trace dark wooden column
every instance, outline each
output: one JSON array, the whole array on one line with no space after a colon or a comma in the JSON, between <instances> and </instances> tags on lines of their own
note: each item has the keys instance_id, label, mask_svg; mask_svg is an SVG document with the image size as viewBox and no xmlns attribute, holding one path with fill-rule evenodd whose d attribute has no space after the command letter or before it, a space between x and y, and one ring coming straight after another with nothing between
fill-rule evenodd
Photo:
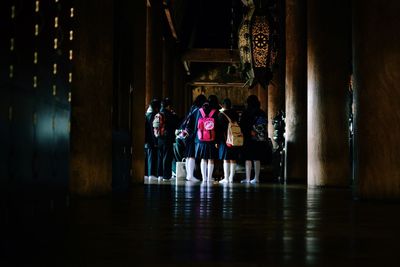
<instances>
[{"instance_id":1,"label":"dark wooden column","mask_svg":"<svg viewBox=\"0 0 400 267\"><path fill-rule=\"evenodd\" d=\"M113 83L113 1L107 0L100 2L92 0L76 1L76 19L79 26L76 28L74 45L75 59L73 74L72 100L71 105L71 159L70 188L71 192L81 194L99 194L111 192L112 170L112 117Z\"/></svg>"},{"instance_id":2,"label":"dark wooden column","mask_svg":"<svg viewBox=\"0 0 400 267\"><path fill-rule=\"evenodd\" d=\"M368 1L354 0L353 5L353 46L355 105L355 139L356 155L355 162L356 170L355 175L358 188L358 195L363 198L400 199L400 177L399 168L400 148L399 144L400 128L400 56L399 52L400 42L400 36L398 32L400 5L400 1Z\"/></svg>"},{"instance_id":3,"label":"dark wooden column","mask_svg":"<svg viewBox=\"0 0 400 267\"><path fill-rule=\"evenodd\" d=\"M147 1L146 8L146 66L146 89L145 104L148 105L153 97L154 97L152 86L152 52L151 54L152 48L152 10L150 4L149 6L149 1Z\"/></svg>"},{"instance_id":4,"label":"dark wooden column","mask_svg":"<svg viewBox=\"0 0 400 267\"><path fill-rule=\"evenodd\" d=\"M278 55L276 61L276 66L274 66L273 71L274 73L272 81L268 88L268 132L273 144L274 148L277 148L277 143L273 139L274 128L273 125L273 120L274 118L280 110L284 111L285 107L285 66L286 57L285 56L285 13L286 15L285 6L286 5L285 1L278 1L277 8L278 16L277 20L278 28Z\"/></svg>"},{"instance_id":5,"label":"dark wooden column","mask_svg":"<svg viewBox=\"0 0 400 267\"><path fill-rule=\"evenodd\" d=\"M256 87L257 89L257 93L259 100L261 104L261 109L266 112L267 115L268 113L268 93L267 88L264 89L259 83Z\"/></svg>"},{"instance_id":6,"label":"dark wooden column","mask_svg":"<svg viewBox=\"0 0 400 267\"><path fill-rule=\"evenodd\" d=\"M173 63L174 49L174 40L168 36L164 38L163 47L163 51L164 49L163 58L163 95L166 96L170 97L173 101L175 104L175 96L173 88L173 84L174 68Z\"/></svg>"},{"instance_id":7,"label":"dark wooden column","mask_svg":"<svg viewBox=\"0 0 400 267\"><path fill-rule=\"evenodd\" d=\"M286 70L285 95L286 127L285 150L286 148L285 159L285 180L288 182L295 182L306 183L307 177L307 59L306 34L307 26L306 21L307 17L306 12L307 0L286 0Z\"/></svg>"},{"instance_id":8,"label":"dark wooden column","mask_svg":"<svg viewBox=\"0 0 400 267\"><path fill-rule=\"evenodd\" d=\"M176 49L175 49L172 61L173 61L173 69L174 67L173 76L173 81L174 103L176 111L179 115L184 116L187 111L187 107L188 103L187 98L188 93L189 93L185 85L186 75L183 65ZM191 102L191 100L189 104L193 103Z\"/></svg>"},{"instance_id":9,"label":"dark wooden column","mask_svg":"<svg viewBox=\"0 0 400 267\"><path fill-rule=\"evenodd\" d=\"M307 29L308 43L307 51L308 57L308 161L308 185L313 186L345 186L349 184L350 180L348 112L348 104L347 94L351 63L351 6L349 1L345 0L332 1L328 3L317 0L308 0L308 25Z\"/></svg>"},{"instance_id":10,"label":"dark wooden column","mask_svg":"<svg viewBox=\"0 0 400 267\"><path fill-rule=\"evenodd\" d=\"M163 44L163 16L164 16L162 4L163 1L155 0L157 1L151 1L151 33L151 46L149 47L151 55L151 90L154 96L161 97L159 98L165 97L163 94L163 51L164 53Z\"/></svg>"},{"instance_id":11,"label":"dark wooden column","mask_svg":"<svg viewBox=\"0 0 400 267\"><path fill-rule=\"evenodd\" d=\"M144 179L144 169L145 165L144 160L145 160L144 153L144 126L145 122L144 117L145 112L146 86L146 23L147 19L146 10L146 1L143 0L139 1L132 1L133 8L132 9L134 18L133 29L134 38L135 40L133 50L134 50L133 63L132 104L133 102L132 111L132 178L134 183L142 183Z\"/></svg>"}]
</instances>

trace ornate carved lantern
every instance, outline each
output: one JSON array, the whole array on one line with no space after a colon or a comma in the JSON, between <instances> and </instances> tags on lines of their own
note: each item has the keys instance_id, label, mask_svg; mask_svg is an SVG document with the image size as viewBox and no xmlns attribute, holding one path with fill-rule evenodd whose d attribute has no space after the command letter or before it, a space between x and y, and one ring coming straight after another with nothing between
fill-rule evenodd
<instances>
[{"instance_id":1,"label":"ornate carved lantern","mask_svg":"<svg viewBox=\"0 0 400 267\"><path fill-rule=\"evenodd\" d=\"M276 54L277 54L275 43L276 43L276 30L273 24L272 16L268 10L268 8L261 8L261 0L260 1L260 6L256 7L254 4L254 0L243 0L243 2L248 8L241 25L239 29L239 50L242 66L242 72L250 88L259 83L265 88L267 87L272 78L272 67L275 63Z\"/></svg>"}]
</instances>

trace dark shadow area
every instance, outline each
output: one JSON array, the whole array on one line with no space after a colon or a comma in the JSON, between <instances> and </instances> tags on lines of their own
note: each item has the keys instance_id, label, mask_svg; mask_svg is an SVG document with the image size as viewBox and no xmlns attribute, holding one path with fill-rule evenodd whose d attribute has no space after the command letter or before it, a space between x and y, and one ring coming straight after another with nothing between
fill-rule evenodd
<instances>
[{"instance_id":1,"label":"dark shadow area","mask_svg":"<svg viewBox=\"0 0 400 267\"><path fill-rule=\"evenodd\" d=\"M399 248L396 237L400 235L399 225L400 217L393 211L398 209L399 203L353 202L350 190L332 189L307 189L301 186L264 185L258 186L229 185L207 186L202 185L170 186L153 184L133 187L131 193L99 198L69 198L66 194L44 195L25 195L21 198L9 193L1 198L1 266L8 266L153 266L356 266L390 266L397 261L396 252Z\"/></svg>"}]
</instances>

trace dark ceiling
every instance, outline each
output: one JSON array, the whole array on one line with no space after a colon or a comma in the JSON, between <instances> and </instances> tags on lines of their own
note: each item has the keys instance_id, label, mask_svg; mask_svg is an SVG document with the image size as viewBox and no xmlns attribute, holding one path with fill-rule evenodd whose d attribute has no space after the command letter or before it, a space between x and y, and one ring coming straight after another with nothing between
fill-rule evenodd
<instances>
[{"instance_id":1,"label":"dark ceiling","mask_svg":"<svg viewBox=\"0 0 400 267\"><path fill-rule=\"evenodd\" d=\"M233 46L237 49L237 31L243 15L244 7L240 0L199 0L195 1L181 0L174 0L170 2L178 34L182 49L195 48L229 48L232 41L231 36L233 30ZM233 28L231 24L232 15L234 21Z\"/></svg>"}]
</instances>

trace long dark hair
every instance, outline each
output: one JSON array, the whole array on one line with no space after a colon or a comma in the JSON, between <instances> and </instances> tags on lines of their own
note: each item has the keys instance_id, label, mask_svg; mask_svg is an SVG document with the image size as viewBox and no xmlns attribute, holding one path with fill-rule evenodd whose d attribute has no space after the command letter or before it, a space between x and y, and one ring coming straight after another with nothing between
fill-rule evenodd
<instances>
[{"instance_id":1,"label":"long dark hair","mask_svg":"<svg viewBox=\"0 0 400 267\"><path fill-rule=\"evenodd\" d=\"M207 102L204 103L202 107L204 109L206 113L208 113L213 109L219 109L219 105L217 96L215 95L210 95L208 98Z\"/></svg>"},{"instance_id":2,"label":"long dark hair","mask_svg":"<svg viewBox=\"0 0 400 267\"><path fill-rule=\"evenodd\" d=\"M201 94L197 96L193 103L193 106L195 106L199 108L203 106L203 105L207 100L206 96L202 94Z\"/></svg>"},{"instance_id":3,"label":"long dark hair","mask_svg":"<svg viewBox=\"0 0 400 267\"><path fill-rule=\"evenodd\" d=\"M153 112L158 112L160 110L161 106L161 101L157 98L153 98L152 101L151 101L149 106L152 108Z\"/></svg>"},{"instance_id":4,"label":"long dark hair","mask_svg":"<svg viewBox=\"0 0 400 267\"><path fill-rule=\"evenodd\" d=\"M255 95L250 95L249 97L248 95L247 102L247 110L250 111L255 111L260 109L260 101L259 101L257 96Z\"/></svg>"}]
</instances>

